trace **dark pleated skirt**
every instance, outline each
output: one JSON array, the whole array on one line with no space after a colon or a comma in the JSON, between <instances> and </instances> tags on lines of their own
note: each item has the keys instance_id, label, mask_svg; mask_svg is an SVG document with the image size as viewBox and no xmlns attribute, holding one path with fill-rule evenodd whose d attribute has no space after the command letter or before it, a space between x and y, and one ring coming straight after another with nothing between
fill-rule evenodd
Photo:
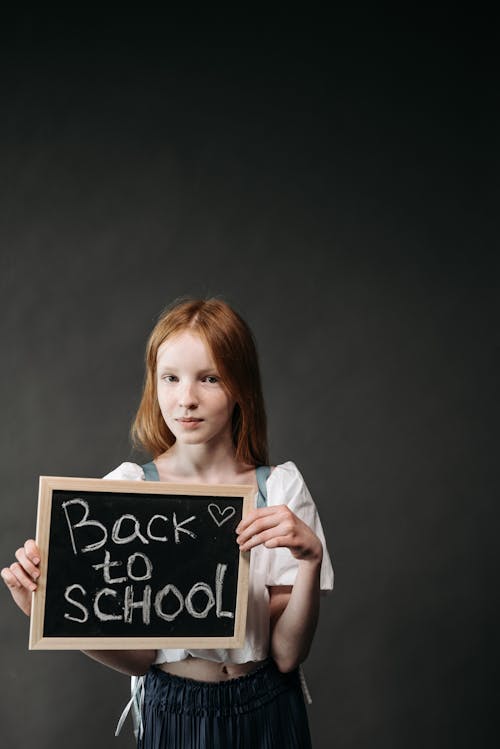
<instances>
[{"instance_id":1,"label":"dark pleated skirt","mask_svg":"<svg viewBox=\"0 0 500 749\"><path fill-rule=\"evenodd\" d=\"M138 749L277 749L311 749L311 743L306 710L302 693L298 671L285 674L279 672L272 660L255 671L242 677L221 682L202 682L171 675L152 666L146 675L143 714L143 734L138 743Z\"/></svg>"}]
</instances>

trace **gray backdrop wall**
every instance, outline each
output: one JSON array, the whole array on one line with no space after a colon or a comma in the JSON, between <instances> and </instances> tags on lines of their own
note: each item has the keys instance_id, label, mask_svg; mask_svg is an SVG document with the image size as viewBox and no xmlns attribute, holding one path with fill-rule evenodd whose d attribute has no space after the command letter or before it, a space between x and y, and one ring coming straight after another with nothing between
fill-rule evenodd
<instances>
[{"instance_id":1,"label":"gray backdrop wall","mask_svg":"<svg viewBox=\"0 0 500 749\"><path fill-rule=\"evenodd\" d=\"M1 565L9 564L18 545L34 533L38 475L101 476L123 460L134 459L127 432L140 395L144 341L162 307L182 294L223 296L248 320L258 339L268 410L273 461L292 459L300 466L320 510L336 570L336 592L323 601L321 620L306 670L314 700L309 713L316 748L351 749L487 746L490 717L499 692L493 678L496 457L496 387L498 262L493 245L490 181L495 169L496 126L492 114L488 38L473 50L474 30L458 36L453 22L431 31L379 25L349 34L343 23L320 27L179 27L165 20L67 19L55 22L24 14L9 24L1 53L4 78L1 132L1 467L2 482ZM112 732L128 692L128 679L73 652L27 652L28 623L2 587L0 626L2 669L0 712L5 747L131 747L130 728L115 740Z\"/></svg>"}]
</instances>

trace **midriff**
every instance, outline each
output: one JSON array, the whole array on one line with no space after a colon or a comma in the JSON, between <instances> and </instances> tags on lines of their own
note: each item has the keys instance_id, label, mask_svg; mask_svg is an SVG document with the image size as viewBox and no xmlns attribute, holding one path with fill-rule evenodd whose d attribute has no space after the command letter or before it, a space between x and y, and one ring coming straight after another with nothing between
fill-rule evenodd
<instances>
[{"instance_id":1,"label":"midriff","mask_svg":"<svg viewBox=\"0 0 500 749\"><path fill-rule=\"evenodd\" d=\"M210 661L204 659L188 656L188 658L180 661L157 664L157 668L174 675L199 681L214 682L224 681L240 677L252 672L261 666L263 662L249 662L240 664L230 663L221 663Z\"/></svg>"}]
</instances>

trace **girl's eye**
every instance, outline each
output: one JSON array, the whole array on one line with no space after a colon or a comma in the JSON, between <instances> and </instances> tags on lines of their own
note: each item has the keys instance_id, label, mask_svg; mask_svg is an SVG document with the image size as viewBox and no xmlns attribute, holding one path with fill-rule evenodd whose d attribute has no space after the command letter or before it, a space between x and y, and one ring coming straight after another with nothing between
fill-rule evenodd
<instances>
[{"instance_id":1,"label":"girl's eye","mask_svg":"<svg viewBox=\"0 0 500 749\"><path fill-rule=\"evenodd\" d=\"M216 376L206 376L204 379L211 384L214 384L219 382L219 378Z\"/></svg>"},{"instance_id":2,"label":"girl's eye","mask_svg":"<svg viewBox=\"0 0 500 749\"><path fill-rule=\"evenodd\" d=\"M162 379L167 382L176 382L178 378L176 376L172 375L163 375Z\"/></svg>"}]
</instances>

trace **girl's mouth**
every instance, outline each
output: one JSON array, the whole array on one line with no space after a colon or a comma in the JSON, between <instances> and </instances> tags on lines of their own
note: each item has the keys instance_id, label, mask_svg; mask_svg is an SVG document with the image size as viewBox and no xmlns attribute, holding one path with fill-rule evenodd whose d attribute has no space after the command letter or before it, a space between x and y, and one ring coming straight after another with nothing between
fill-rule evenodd
<instances>
[{"instance_id":1,"label":"girl's mouth","mask_svg":"<svg viewBox=\"0 0 500 749\"><path fill-rule=\"evenodd\" d=\"M193 429L195 428L202 423L203 419L187 418L188 419L180 418L182 419L177 419L177 422L185 428L188 429Z\"/></svg>"}]
</instances>

